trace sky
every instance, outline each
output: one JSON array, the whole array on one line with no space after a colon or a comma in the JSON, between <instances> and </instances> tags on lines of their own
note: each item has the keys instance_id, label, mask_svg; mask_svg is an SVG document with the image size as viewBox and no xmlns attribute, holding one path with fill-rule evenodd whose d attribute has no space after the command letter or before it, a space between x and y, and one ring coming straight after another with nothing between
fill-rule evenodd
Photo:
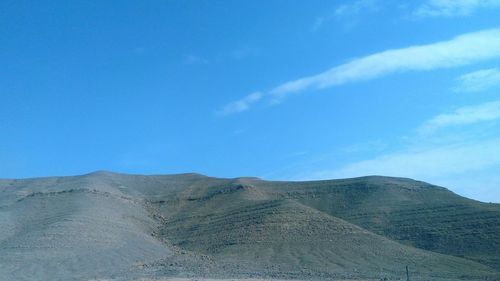
<instances>
[{"instance_id":1,"label":"sky","mask_svg":"<svg viewBox=\"0 0 500 281\"><path fill-rule=\"evenodd\" d=\"M376 175L407 177L444 186L461 195L487 202L500 202L500 0L427 0L402 2L393 0L311 1L268 0L264 1L207 1L37 1L7 0L0 3L0 179L82 174L97 170L144 174L164 174L194 172L220 177L254 176L272 180L314 180Z\"/></svg>"}]
</instances>

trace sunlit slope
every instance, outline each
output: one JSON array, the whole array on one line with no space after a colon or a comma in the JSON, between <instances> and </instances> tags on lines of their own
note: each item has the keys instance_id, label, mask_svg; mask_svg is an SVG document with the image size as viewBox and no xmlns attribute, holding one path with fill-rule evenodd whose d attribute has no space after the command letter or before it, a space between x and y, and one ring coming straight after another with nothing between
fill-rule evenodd
<instances>
[{"instance_id":1,"label":"sunlit slope","mask_svg":"<svg viewBox=\"0 0 500 281\"><path fill-rule=\"evenodd\" d=\"M124 194L98 177L90 176L53 178L22 181L2 181L0 195L1 199L0 212L0 280L88 280L95 277L105 278L120 277L133 278L143 265L160 259L177 260L175 250L157 240L151 234L158 225L143 206L143 202ZM189 271L189 267L180 271Z\"/></svg>"}]
</instances>

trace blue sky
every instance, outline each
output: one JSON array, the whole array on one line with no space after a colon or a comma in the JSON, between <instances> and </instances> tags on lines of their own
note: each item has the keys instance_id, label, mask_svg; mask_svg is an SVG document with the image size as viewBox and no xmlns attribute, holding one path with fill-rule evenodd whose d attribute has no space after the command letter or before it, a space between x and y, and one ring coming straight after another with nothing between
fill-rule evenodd
<instances>
[{"instance_id":1,"label":"blue sky","mask_svg":"<svg viewBox=\"0 0 500 281\"><path fill-rule=\"evenodd\" d=\"M485 201L500 202L500 1L447 0L399 1L364 0L346 1L2 1L0 7L0 178L11 178L78 174L99 170L146 174L194 172L223 177L256 176L268 179L297 180L350 177L374 174L414 178L445 186L462 195Z\"/></svg>"}]
</instances>

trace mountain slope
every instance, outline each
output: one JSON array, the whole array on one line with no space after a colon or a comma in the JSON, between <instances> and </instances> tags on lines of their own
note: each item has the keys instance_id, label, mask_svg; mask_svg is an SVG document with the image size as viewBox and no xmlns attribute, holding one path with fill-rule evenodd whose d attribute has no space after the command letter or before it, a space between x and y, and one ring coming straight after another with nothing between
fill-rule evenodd
<instances>
[{"instance_id":1,"label":"mountain slope","mask_svg":"<svg viewBox=\"0 0 500 281\"><path fill-rule=\"evenodd\" d=\"M500 269L499 255L500 251L500 206L496 204L488 204L475 201L458 196L443 188L412 180L380 177L367 177L358 179L291 184L284 183L279 189L280 184L273 183L272 188L287 198L292 198L302 203L360 226L375 233L388 237L396 241L419 248L450 255L469 258Z\"/></svg>"},{"instance_id":2,"label":"mountain slope","mask_svg":"<svg viewBox=\"0 0 500 281\"><path fill-rule=\"evenodd\" d=\"M109 278L119 276L133 278L142 265L161 259L178 260L178 250L155 239L151 234L157 225L145 208L142 201L123 194L120 190L100 179L93 176L54 178L4 182L1 187L0 224L0 280L86 280L96 277L104 277ZM189 268L180 268L176 271L187 272L193 266L187 263Z\"/></svg>"},{"instance_id":3,"label":"mountain slope","mask_svg":"<svg viewBox=\"0 0 500 281\"><path fill-rule=\"evenodd\" d=\"M161 233L175 244L191 251L199 252L212 256L221 261L237 261L245 265L245 269L254 272L266 272L276 276L281 272L293 273L299 276L303 273L342 277L356 276L373 277L373 273L392 276L401 274L407 264L413 269L418 268L420 274L428 275L433 271L442 271L448 277L457 277L456 272L467 272L468 276L480 276L489 270L485 267L473 262L420 250L399 244L349 223L293 201L285 200L264 200L240 206L234 206L216 213L208 212L205 205L199 209L193 206L191 211L180 217L165 223Z\"/></svg>"},{"instance_id":4,"label":"mountain slope","mask_svg":"<svg viewBox=\"0 0 500 281\"><path fill-rule=\"evenodd\" d=\"M442 188L406 179L375 177L341 180L306 182L272 182L253 178L221 179L192 174L147 176L98 172L80 176L0 181L0 277L6 276L5 280L31 280L35 277L45 279L84 280L94 278L110 278L122 280L164 276L260 277L312 279L331 278L398 278L404 276L404 268L408 265L415 280L419 278L481 280L498 276L500 207L496 204L485 204L460 197Z\"/></svg>"}]
</instances>

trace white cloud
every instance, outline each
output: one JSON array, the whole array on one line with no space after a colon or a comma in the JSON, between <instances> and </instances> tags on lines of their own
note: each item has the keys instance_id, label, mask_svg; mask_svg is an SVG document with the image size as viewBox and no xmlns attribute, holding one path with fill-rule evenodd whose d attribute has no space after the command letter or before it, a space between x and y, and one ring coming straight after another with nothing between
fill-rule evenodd
<instances>
[{"instance_id":1,"label":"white cloud","mask_svg":"<svg viewBox=\"0 0 500 281\"><path fill-rule=\"evenodd\" d=\"M340 5L336 8L333 13L329 14L329 15L317 17L312 27L312 31L317 31L326 23L330 21L335 19L340 20L347 20L346 25L351 27L357 23L356 18L364 12L375 12L379 10L378 0L359 0Z\"/></svg>"},{"instance_id":2,"label":"white cloud","mask_svg":"<svg viewBox=\"0 0 500 281\"><path fill-rule=\"evenodd\" d=\"M320 16L321 17L317 17L314 22L312 28L313 31L317 31L322 27L324 23L330 19L330 17L326 17Z\"/></svg>"},{"instance_id":3,"label":"white cloud","mask_svg":"<svg viewBox=\"0 0 500 281\"><path fill-rule=\"evenodd\" d=\"M476 63L490 59L500 58L500 28L464 34L449 40L426 45L413 46L405 48L388 50L353 60L347 63L337 66L318 74L289 81L277 86L265 94L259 94L258 98L248 100L248 96L239 101L227 105L223 111L227 114L241 112L248 110L251 104L266 97L270 99L271 103L279 103L289 95L309 90L318 90L349 83L373 79L394 73L409 71L429 71L435 69L457 67Z\"/></svg>"},{"instance_id":4,"label":"white cloud","mask_svg":"<svg viewBox=\"0 0 500 281\"><path fill-rule=\"evenodd\" d=\"M202 64L206 64L210 62L206 59L192 54L187 54L189 55L185 55L184 59L184 63L189 65Z\"/></svg>"},{"instance_id":5,"label":"white cloud","mask_svg":"<svg viewBox=\"0 0 500 281\"><path fill-rule=\"evenodd\" d=\"M257 102L263 97L263 93L259 92L255 92L251 94L250 94L239 100L232 102L228 104L221 110L216 113L221 116L222 116L234 113L237 113L242 112L248 110L251 105Z\"/></svg>"},{"instance_id":6,"label":"white cloud","mask_svg":"<svg viewBox=\"0 0 500 281\"><path fill-rule=\"evenodd\" d=\"M500 70L496 68L486 69L480 70L465 74L457 78L458 85L454 89L455 91L460 92L477 92L486 90L495 86L500 85Z\"/></svg>"},{"instance_id":7,"label":"white cloud","mask_svg":"<svg viewBox=\"0 0 500 281\"><path fill-rule=\"evenodd\" d=\"M424 149L413 149L380 156L373 159L365 160L349 164L339 169L331 171L326 171L314 173L311 177L316 178L341 178L371 175L379 175L408 177L418 179L431 180L462 174L466 172L477 171L496 165L500 165L500 139L493 139L472 143L463 143L446 145Z\"/></svg>"},{"instance_id":8,"label":"white cloud","mask_svg":"<svg viewBox=\"0 0 500 281\"><path fill-rule=\"evenodd\" d=\"M427 135L434 132L439 129L452 126L467 125L487 121L491 121L500 119L500 101L495 101L473 106L467 106L456 109L454 112L437 115L424 123L417 131L422 135Z\"/></svg>"},{"instance_id":9,"label":"white cloud","mask_svg":"<svg viewBox=\"0 0 500 281\"><path fill-rule=\"evenodd\" d=\"M339 17L342 16L358 15L361 11L366 10L376 10L377 8L376 1L374 0L359 0L350 3L341 5L337 7L334 14Z\"/></svg>"},{"instance_id":10,"label":"white cloud","mask_svg":"<svg viewBox=\"0 0 500 281\"><path fill-rule=\"evenodd\" d=\"M290 81L276 87L271 92L275 99L279 100L290 94L302 91L321 89L352 82L372 79L397 72L408 71L422 71L461 66L489 59L500 57L500 29L491 29L467 34L456 37L451 40L427 45L414 46L401 49L388 50L361 58L355 59L348 63L338 66L319 74Z\"/></svg>"},{"instance_id":11,"label":"white cloud","mask_svg":"<svg viewBox=\"0 0 500 281\"><path fill-rule=\"evenodd\" d=\"M500 183L500 177L498 173L500 169L500 138L497 124L488 128L492 131L486 134L466 134L476 131L483 123L494 120L500 120L500 100L473 106L466 106L459 108L452 112L440 114L426 121L417 131L426 135L414 135L404 148L362 160L349 163L333 169L325 169L312 172L301 178L313 179L345 178L372 175L380 175L413 178L448 187L461 194L482 200L500 202L500 191L495 183ZM449 127L455 127L460 129L462 133L451 132L444 129ZM475 126L464 126L474 124Z\"/></svg>"},{"instance_id":12,"label":"white cloud","mask_svg":"<svg viewBox=\"0 0 500 281\"><path fill-rule=\"evenodd\" d=\"M371 159L348 164L339 169L322 171L310 174L306 179L321 179L346 178L373 175L391 176L412 178L447 187L462 195L479 200L490 202L500 202L500 178L498 174L500 167L500 139L493 139L470 143L457 143L423 149L408 150L384 155Z\"/></svg>"},{"instance_id":13,"label":"white cloud","mask_svg":"<svg viewBox=\"0 0 500 281\"><path fill-rule=\"evenodd\" d=\"M414 15L418 17L454 17L467 16L471 14L475 11L482 8L491 8L500 7L500 0L430 0L415 10Z\"/></svg>"}]
</instances>

